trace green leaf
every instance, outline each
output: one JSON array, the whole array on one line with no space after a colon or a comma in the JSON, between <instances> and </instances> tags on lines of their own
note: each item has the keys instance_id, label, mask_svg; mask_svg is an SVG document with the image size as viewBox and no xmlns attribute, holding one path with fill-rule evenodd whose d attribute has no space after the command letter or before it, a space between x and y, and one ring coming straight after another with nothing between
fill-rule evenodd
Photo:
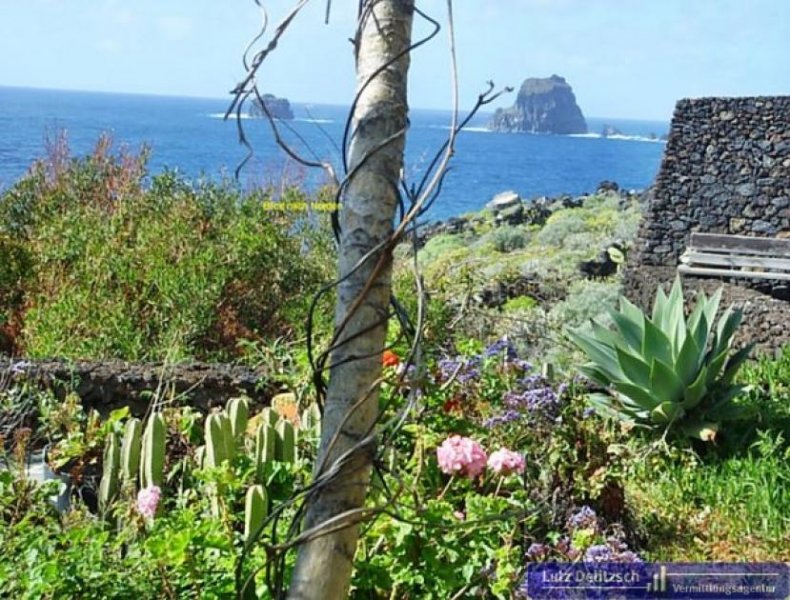
<instances>
[{"instance_id":1,"label":"green leaf","mask_svg":"<svg viewBox=\"0 0 790 600\"><path fill-rule=\"evenodd\" d=\"M686 332L686 327L684 317L684 298L679 276L675 280L664 311L664 323L662 329L670 340L673 351L673 359L676 358L681 346L685 340Z\"/></svg>"},{"instance_id":2,"label":"green leaf","mask_svg":"<svg viewBox=\"0 0 790 600\"><path fill-rule=\"evenodd\" d=\"M710 325L704 313L701 309L699 318L694 329L690 332L694 339L695 343L699 349L698 368L702 365L708 345L709 334L710 330Z\"/></svg>"},{"instance_id":3,"label":"green leaf","mask_svg":"<svg viewBox=\"0 0 790 600\"><path fill-rule=\"evenodd\" d=\"M655 397L650 391L639 386L625 381L614 381L613 387L630 401L626 403L631 405L634 409L646 411L651 410L661 402L660 398Z\"/></svg>"},{"instance_id":4,"label":"green leaf","mask_svg":"<svg viewBox=\"0 0 790 600\"><path fill-rule=\"evenodd\" d=\"M699 404L704 397L708 390L706 383L707 381L707 367L701 368L697 377L692 384L686 387L684 393L684 398L681 404L686 411L690 410Z\"/></svg>"},{"instance_id":5,"label":"green leaf","mask_svg":"<svg viewBox=\"0 0 790 600\"><path fill-rule=\"evenodd\" d=\"M649 320L645 320L645 334L643 342L642 353L643 357L646 362L651 363L653 359L659 359L668 364L672 363L673 359L670 341L664 333Z\"/></svg>"},{"instance_id":6,"label":"green leaf","mask_svg":"<svg viewBox=\"0 0 790 600\"><path fill-rule=\"evenodd\" d=\"M601 369L593 363L589 363L578 367L578 370L584 375L596 383L607 388L611 383L612 379Z\"/></svg>"},{"instance_id":7,"label":"green leaf","mask_svg":"<svg viewBox=\"0 0 790 600\"><path fill-rule=\"evenodd\" d=\"M734 310L731 305L719 320L716 332L716 340L715 345L717 354L729 348L731 344L733 335L742 322L742 314L740 310Z\"/></svg>"},{"instance_id":8,"label":"green leaf","mask_svg":"<svg viewBox=\"0 0 790 600\"><path fill-rule=\"evenodd\" d=\"M727 360L728 350L725 349L711 359L707 368L708 369L706 381L707 385L710 386L719 378L726 360ZM712 350L710 354L712 357Z\"/></svg>"},{"instance_id":9,"label":"green leaf","mask_svg":"<svg viewBox=\"0 0 790 600\"><path fill-rule=\"evenodd\" d=\"M696 330L698 326L699 320L704 314L703 310L705 302L701 301L700 297L698 296L696 304L687 321L687 329L688 333L692 334Z\"/></svg>"},{"instance_id":10,"label":"green leaf","mask_svg":"<svg viewBox=\"0 0 790 600\"><path fill-rule=\"evenodd\" d=\"M621 346L625 346L624 339L615 332L605 327L599 323L591 319L591 328L596 340L610 347L614 350Z\"/></svg>"},{"instance_id":11,"label":"green leaf","mask_svg":"<svg viewBox=\"0 0 790 600\"><path fill-rule=\"evenodd\" d=\"M624 313L610 310L609 314L619 331L625 343L631 348L641 353L644 334L644 316L640 314L640 319L636 322Z\"/></svg>"},{"instance_id":12,"label":"green leaf","mask_svg":"<svg viewBox=\"0 0 790 600\"><path fill-rule=\"evenodd\" d=\"M673 369L661 360L656 359L652 362L650 374L650 389L652 394L662 402L668 402L679 403L682 397L685 386Z\"/></svg>"},{"instance_id":13,"label":"green leaf","mask_svg":"<svg viewBox=\"0 0 790 600\"><path fill-rule=\"evenodd\" d=\"M660 285L657 289L656 296L654 302L651 319L654 324L661 329L663 329L665 315L664 315L667 303L667 296Z\"/></svg>"},{"instance_id":14,"label":"green leaf","mask_svg":"<svg viewBox=\"0 0 790 600\"><path fill-rule=\"evenodd\" d=\"M620 379L624 377L617 361L614 349L592 337L579 332L579 331L568 330L568 334L570 338L580 349L584 351L593 362L611 379Z\"/></svg>"},{"instance_id":15,"label":"green leaf","mask_svg":"<svg viewBox=\"0 0 790 600\"><path fill-rule=\"evenodd\" d=\"M720 287L704 305L703 309L707 322L711 324L714 323L722 295L723 291L723 287Z\"/></svg>"},{"instance_id":16,"label":"green leaf","mask_svg":"<svg viewBox=\"0 0 790 600\"><path fill-rule=\"evenodd\" d=\"M740 349L728 359L722 376L720 380L723 384L727 385L732 382L739 369L748 358L755 345L752 343Z\"/></svg>"},{"instance_id":17,"label":"green leaf","mask_svg":"<svg viewBox=\"0 0 790 600\"><path fill-rule=\"evenodd\" d=\"M667 401L661 403L652 410L650 414L652 420L657 423L662 424L670 423L682 416L683 410L679 404L675 402Z\"/></svg>"},{"instance_id":18,"label":"green leaf","mask_svg":"<svg viewBox=\"0 0 790 600\"><path fill-rule=\"evenodd\" d=\"M641 310L624 296L621 296L620 301L620 311L623 315L625 317L635 323L642 324L645 319L645 316L642 310Z\"/></svg>"},{"instance_id":19,"label":"green leaf","mask_svg":"<svg viewBox=\"0 0 790 600\"><path fill-rule=\"evenodd\" d=\"M621 421L633 420L621 410L619 406L615 406L615 401L611 396L600 393L595 393L587 396L588 403L599 415L603 417Z\"/></svg>"},{"instance_id":20,"label":"green leaf","mask_svg":"<svg viewBox=\"0 0 790 600\"><path fill-rule=\"evenodd\" d=\"M675 371L684 385L688 385L696 378L699 367L703 357L703 353L697 345L693 336L689 335L685 339L675 362Z\"/></svg>"},{"instance_id":21,"label":"green leaf","mask_svg":"<svg viewBox=\"0 0 790 600\"><path fill-rule=\"evenodd\" d=\"M650 366L640 358L622 350L623 349L616 348L617 358L623 372L629 380L633 382L637 385L644 388L648 388L650 384Z\"/></svg>"}]
</instances>

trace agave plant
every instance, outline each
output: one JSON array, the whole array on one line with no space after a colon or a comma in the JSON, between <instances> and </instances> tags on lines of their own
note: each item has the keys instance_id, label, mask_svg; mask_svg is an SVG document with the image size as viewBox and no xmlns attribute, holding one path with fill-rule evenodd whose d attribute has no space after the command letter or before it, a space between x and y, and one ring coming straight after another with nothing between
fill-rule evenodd
<instances>
[{"instance_id":1,"label":"agave plant","mask_svg":"<svg viewBox=\"0 0 790 600\"><path fill-rule=\"evenodd\" d=\"M721 421L737 416L737 408L732 401L744 388L733 384L733 378L751 351L751 344L731 354L733 335L741 323L742 313L730 306L715 323L721 297L721 288L709 299L702 291L698 294L696 306L689 316L685 318L682 285L677 278L668 297L659 287L650 319L626 298L621 298L619 311L609 311L615 327L611 330L593 320L591 330L569 330L570 339L587 355L591 362L579 368L582 373L608 390L608 394L599 393L590 395L590 402L599 413L650 428L659 428L708 441L715 439Z\"/></svg>"}]
</instances>

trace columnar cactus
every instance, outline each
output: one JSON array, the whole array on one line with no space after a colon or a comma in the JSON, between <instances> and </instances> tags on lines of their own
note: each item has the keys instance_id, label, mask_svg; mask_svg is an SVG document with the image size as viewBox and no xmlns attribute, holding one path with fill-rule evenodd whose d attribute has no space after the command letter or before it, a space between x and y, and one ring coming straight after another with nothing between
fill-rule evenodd
<instances>
[{"instance_id":1,"label":"columnar cactus","mask_svg":"<svg viewBox=\"0 0 790 600\"><path fill-rule=\"evenodd\" d=\"M196 448L194 457L197 468L201 469L205 468L206 464L206 445L201 445Z\"/></svg>"},{"instance_id":2,"label":"columnar cactus","mask_svg":"<svg viewBox=\"0 0 790 600\"><path fill-rule=\"evenodd\" d=\"M230 399L227 405L227 412L229 416L233 436L238 444L245 432L247 426L249 415L249 403L247 399L243 397Z\"/></svg>"},{"instance_id":3,"label":"columnar cactus","mask_svg":"<svg viewBox=\"0 0 790 600\"><path fill-rule=\"evenodd\" d=\"M278 435L275 429L266 423L261 423L256 432L254 456L254 460L256 469L256 482L264 483L270 471L271 464L275 459L276 440Z\"/></svg>"},{"instance_id":4,"label":"columnar cactus","mask_svg":"<svg viewBox=\"0 0 790 600\"><path fill-rule=\"evenodd\" d=\"M136 418L130 418L125 425L124 434L121 447L121 473L124 481L136 483L140 461L141 449L141 440L142 424L140 420Z\"/></svg>"},{"instance_id":5,"label":"columnar cactus","mask_svg":"<svg viewBox=\"0 0 790 600\"><path fill-rule=\"evenodd\" d=\"M108 436L104 452L102 477L99 488L99 503L100 507L103 512L107 510L117 495L119 484L120 462L121 462L120 443L118 434L114 432Z\"/></svg>"},{"instance_id":6,"label":"columnar cactus","mask_svg":"<svg viewBox=\"0 0 790 600\"><path fill-rule=\"evenodd\" d=\"M295 431L292 424L287 419L281 419L276 426L277 435L275 443L275 456L277 460L284 462L295 462L296 456L296 446Z\"/></svg>"},{"instance_id":7,"label":"columnar cactus","mask_svg":"<svg viewBox=\"0 0 790 600\"><path fill-rule=\"evenodd\" d=\"M268 514L268 500L266 491L264 487L260 485L253 485L247 491L245 499L245 511L244 538L247 543L254 541L254 537L259 533Z\"/></svg>"},{"instance_id":8,"label":"columnar cactus","mask_svg":"<svg viewBox=\"0 0 790 600\"><path fill-rule=\"evenodd\" d=\"M205 466L214 468L222 464L222 462L228 460L227 447L224 437L221 415L215 413L208 416L205 425L205 440L206 444L205 461Z\"/></svg>"},{"instance_id":9,"label":"columnar cactus","mask_svg":"<svg viewBox=\"0 0 790 600\"><path fill-rule=\"evenodd\" d=\"M227 413L224 411L218 414L222 435L222 441L225 446L225 454L230 463L234 460L236 453L236 443L233 434L231 422L230 418Z\"/></svg>"},{"instance_id":10,"label":"columnar cactus","mask_svg":"<svg viewBox=\"0 0 790 600\"><path fill-rule=\"evenodd\" d=\"M279 413L270 407L266 407L261 410L260 415L260 421L274 427L280 419Z\"/></svg>"},{"instance_id":11,"label":"columnar cactus","mask_svg":"<svg viewBox=\"0 0 790 600\"><path fill-rule=\"evenodd\" d=\"M166 425L163 415L157 412L151 414L142 437L142 444L140 473L141 487L145 488L154 485L161 487L164 473L166 430Z\"/></svg>"},{"instance_id":12,"label":"columnar cactus","mask_svg":"<svg viewBox=\"0 0 790 600\"><path fill-rule=\"evenodd\" d=\"M321 427L321 413L317 403L313 402L304 410L301 416L300 429L301 430L309 432L311 436L320 437Z\"/></svg>"}]
</instances>

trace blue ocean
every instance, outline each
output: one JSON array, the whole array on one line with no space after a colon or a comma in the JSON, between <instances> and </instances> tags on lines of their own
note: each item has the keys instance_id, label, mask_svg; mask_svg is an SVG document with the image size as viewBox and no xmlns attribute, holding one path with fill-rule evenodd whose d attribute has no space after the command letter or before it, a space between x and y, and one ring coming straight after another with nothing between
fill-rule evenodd
<instances>
[{"instance_id":1,"label":"blue ocean","mask_svg":"<svg viewBox=\"0 0 790 600\"><path fill-rule=\"evenodd\" d=\"M173 168L189 178L229 178L248 152L239 144L236 122L221 119L229 102L221 99L211 99L77 92L0 87L0 190L10 186L23 175L34 160L46 155L45 139L65 130L73 155L89 152L102 132L110 133L116 147L125 146L134 151L144 144L151 148L150 174ZM478 114L457 140L455 157L440 196L426 217L435 221L481 208L494 194L512 189L525 198L593 192L601 180L613 180L626 189L643 189L653 183L665 145L649 137L667 133L669 123L586 117L591 133L583 136L563 136L495 133L484 129L490 114ZM310 172L288 159L274 143L266 121L246 118L241 122L256 154L240 173L239 184L246 188L263 184L299 183L308 187L321 183L321 175ZM346 108L317 104L292 104L295 117L287 136L295 148L306 157L327 160L339 165ZM447 136L451 121L450 111L412 110L407 146L407 180L417 181ZM600 137L604 123L616 127L624 135Z\"/></svg>"}]
</instances>

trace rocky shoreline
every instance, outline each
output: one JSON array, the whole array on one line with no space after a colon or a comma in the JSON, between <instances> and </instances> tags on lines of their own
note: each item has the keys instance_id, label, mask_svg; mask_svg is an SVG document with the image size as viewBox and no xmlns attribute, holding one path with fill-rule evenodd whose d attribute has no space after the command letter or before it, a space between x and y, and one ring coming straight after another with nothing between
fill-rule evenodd
<instances>
[{"instance_id":1,"label":"rocky shoreline","mask_svg":"<svg viewBox=\"0 0 790 600\"><path fill-rule=\"evenodd\" d=\"M422 248L432 237L443 234L457 235L469 231L473 226L484 223L487 219L492 218L496 226L511 225L531 225L542 226L551 215L558 210L581 207L589 196L598 194L615 193L621 195L623 207L635 197L643 197L647 192L634 190L622 191L616 182L605 180L600 182L595 193L576 196L569 194L562 194L554 197L542 196L524 200L517 192L511 190L499 193L488 202L483 210L451 218L441 221L430 222L420 227L417 233L417 247Z\"/></svg>"}]
</instances>

